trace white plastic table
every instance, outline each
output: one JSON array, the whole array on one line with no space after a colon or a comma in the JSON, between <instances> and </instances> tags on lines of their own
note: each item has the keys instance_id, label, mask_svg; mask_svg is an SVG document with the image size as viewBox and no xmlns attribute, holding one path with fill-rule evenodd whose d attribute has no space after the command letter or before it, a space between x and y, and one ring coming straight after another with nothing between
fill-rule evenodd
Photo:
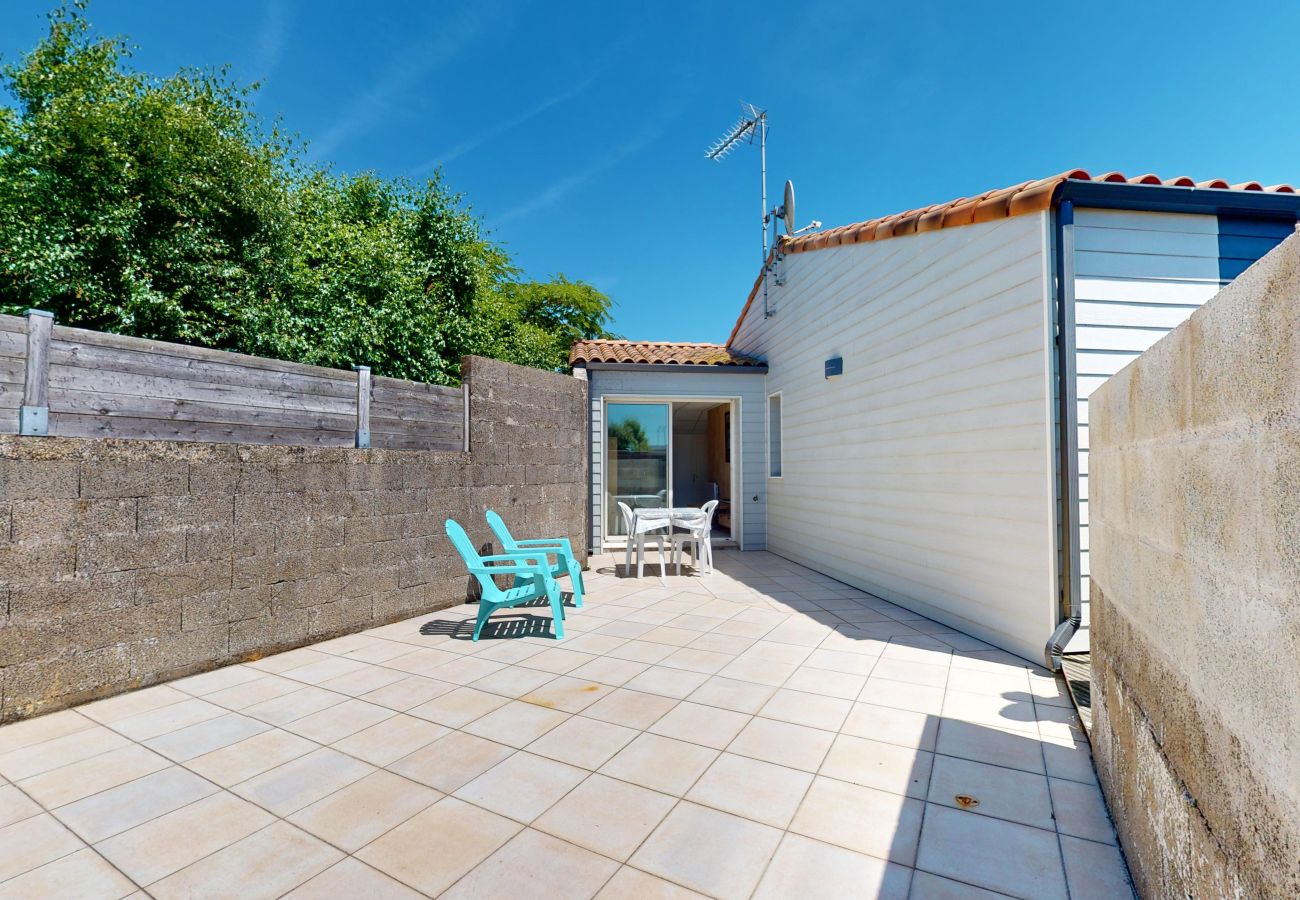
<instances>
[{"instance_id":1,"label":"white plastic table","mask_svg":"<svg viewBox=\"0 0 1300 900\"><path fill-rule=\"evenodd\" d=\"M637 558L637 578L641 577L643 569L644 535L665 531L665 535L671 534L671 527L697 528L706 522L703 509L692 507L670 508L641 507L633 510L632 534L628 535L628 563L630 569L630 556L633 542L636 546ZM661 576L666 575L666 567L664 559L664 548L662 542L659 544Z\"/></svg>"}]
</instances>

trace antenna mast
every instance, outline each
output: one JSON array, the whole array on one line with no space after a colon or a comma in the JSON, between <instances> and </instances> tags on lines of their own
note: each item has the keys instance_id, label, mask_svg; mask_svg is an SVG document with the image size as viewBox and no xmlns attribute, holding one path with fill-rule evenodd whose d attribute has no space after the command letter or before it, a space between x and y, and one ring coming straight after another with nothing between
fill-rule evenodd
<instances>
[{"instance_id":1,"label":"antenna mast","mask_svg":"<svg viewBox=\"0 0 1300 900\"><path fill-rule=\"evenodd\" d=\"M770 316L767 299L768 253L768 214L766 188L766 155L767 111L758 109L755 105L742 102L742 114L734 125L706 151L706 158L719 162L742 142L753 143L756 137L760 145L761 200L760 221L762 233L762 265L765 318Z\"/></svg>"}]
</instances>

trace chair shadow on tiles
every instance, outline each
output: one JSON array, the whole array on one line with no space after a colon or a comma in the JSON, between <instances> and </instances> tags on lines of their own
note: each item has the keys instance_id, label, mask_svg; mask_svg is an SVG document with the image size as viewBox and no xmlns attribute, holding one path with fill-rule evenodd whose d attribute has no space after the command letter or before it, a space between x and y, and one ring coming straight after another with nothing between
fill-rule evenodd
<instances>
[{"instance_id":1,"label":"chair shadow on tiles","mask_svg":"<svg viewBox=\"0 0 1300 900\"><path fill-rule=\"evenodd\" d=\"M491 617L485 622L479 639L509 639L552 636L552 620L549 616L523 615L502 615ZM474 620L433 619L420 625L420 634L426 636L445 636L457 640L472 641L475 624Z\"/></svg>"}]
</instances>

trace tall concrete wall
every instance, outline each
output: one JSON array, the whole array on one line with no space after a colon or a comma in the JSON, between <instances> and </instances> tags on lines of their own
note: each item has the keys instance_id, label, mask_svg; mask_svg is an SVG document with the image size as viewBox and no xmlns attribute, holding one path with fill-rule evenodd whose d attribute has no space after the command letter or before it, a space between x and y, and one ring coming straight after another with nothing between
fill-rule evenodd
<instances>
[{"instance_id":1,"label":"tall concrete wall","mask_svg":"<svg viewBox=\"0 0 1300 900\"><path fill-rule=\"evenodd\" d=\"M1093 656L1096 763L1136 882L1144 897L1300 897L1300 236L1292 236L1253 266L1183 324L1091 395Z\"/></svg>"},{"instance_id":2,"label":"tall concrete wall","mask_svg":"<svg viewBox=\"0 0 1300 900\"><path fill-rule=\"evenodd\" d=\"M491 539L482 515L494 507L520 533L569 537L576 549L586 544L586 383L577 379L474 357L464 363L470 394L470 453L340 449L0 436L0 721L6 721L463 602L469 581L442 528L445 517L457 518L480 544Z\"/></svg>"}]
</instances>

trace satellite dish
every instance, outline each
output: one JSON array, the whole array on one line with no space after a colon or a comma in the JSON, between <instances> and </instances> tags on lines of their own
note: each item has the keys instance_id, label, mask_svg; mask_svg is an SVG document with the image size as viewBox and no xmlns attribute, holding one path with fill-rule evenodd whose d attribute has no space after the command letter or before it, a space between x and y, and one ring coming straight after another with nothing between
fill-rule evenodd
<instances>
[{"instance_id":1,"label":"satellite dish","mask_svg":"<svg viewBox=\"0 0 1300 900\"><path fill-rule=\"evenodd\" d=\"M785 225L785 230L787 235L793 235L795 228L795 198L794 189L792 181L787 180L784 189L784 198L782 211L782 215Z\"/></svg>"}]
</instances>

